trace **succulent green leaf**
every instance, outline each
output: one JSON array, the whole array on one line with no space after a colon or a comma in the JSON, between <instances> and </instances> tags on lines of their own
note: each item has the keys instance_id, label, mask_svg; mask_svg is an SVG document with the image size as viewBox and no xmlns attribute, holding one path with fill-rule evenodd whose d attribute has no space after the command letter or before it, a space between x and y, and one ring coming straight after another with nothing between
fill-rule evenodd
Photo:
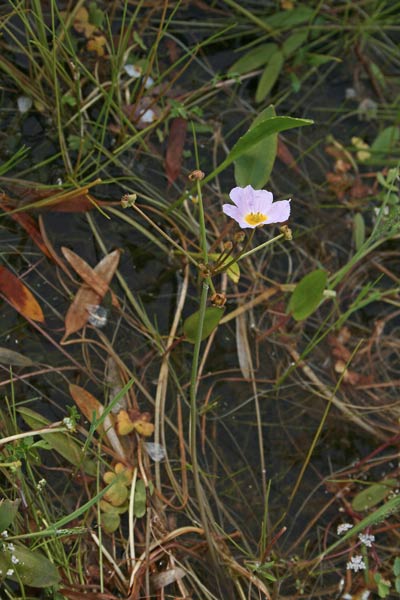
<instances>
[{"instance_id":1,"label":"succulent green leaf","mask_svg":"<svg viewBox=\"0 0 400 600\"><path fill-rule=\"evenodd\" d=\"M398 484L397 479L388 479L378 483L372 484L360 492L353 498L352 505L353 510L359 512L367 510L375 506L385 499Z\"/></svg>"},{"instance_id":2,"label":"succulent green leaf","mask_svg":"<svg viewBox=\"0 0 400 600\"><path fill-rule=\"evenodd\" d=\"M365 222L362 213L356 213L354 217L353 224L353 235L356 251L360 250L361 247L365 241Z\"/></svg>"},{"instance_id":3,"label":"succulent green leaf","mask_svg":"<svg viewBox=\"0 0 400 600\"><path fill-rule=\"evenodd\" d=\"M7 499L0 500L0 532L5 531L14 520L18 511L19 503L20 505L20 500L16 500L12 501Z\"/></svg>"},{"instance_id":4,"label":"succulent green leaf","mask_svg":"<svg viewBox=\"0 0 400 600\"><path fill-rule=\"evenodd\" d=\"M253 146L246 152L241 155L235 162L235 180L238 186L244 187L248 185L252 185L254 189L262 189L270 177L277 153L278 133L273 133L263 139L258 143ZM250 132L253 129L261 122L266 119L276 116L274 107L271 105L262 111L260 115L254 120L249 129Z\"/></svg>"},{"instance_id":5,"label":"succulent green leaf","mask_svg":"<svg viewBox=\"0 0 400 600\"><path fill-rule=\"evenodd\" d=\"M52 562L39 551L33 551L23 546L15 544L15 547L11 552L6 545L0 554L0 569L4 575L9 570L13 570L13 573L6 577L16 582L20 581L24 584L36 588L46 588L55 585L59 582L60 578L58 571ZM18 562L14 564L11 559L13 555Z\"/></svg>"},{"instance_id":6,"label":"succulent green leaf","mask_svg":"<svg viewBox=\"0 0 400 600\"><path fill-rule=\"evenodd\" d=\"M323 298L323 294L327 281L327 273L323 270L319 269L306 275L297 285L289 301L287 311L292 314L293 318L298 321L305 319L316 310Z\"/></svg>"},{"instance_id":7,"label":"succulent green leaf","mask_svg":"<svg viewBox=\"0 0 400 600\"><path fill-rule=\"evenodd\" d=\"M117 506L123 505L127 498L129 493L128 488L124 484L117 481L116 483L112 485L104 495L104 499L112 505Z\"/></svg>"},{"instance_id":8,"label":"succulent green leaf","mask_svg":"<svg viewBox=\"0 0 400 600\"><path fill-rule=\"evenodd\" d=\"M207 338L217 326L224 313L224 309L217 307L207 307L205 311L201 341ZM200 311L196 311L186 319L183 325L183 331L186 337L186 340L191 343L195 343L197 336L198 327L199 325Z\"/></svg>"},{"instance_id":9,"label":"succulent green leaf","mask_svg":"<svg viewBox=\"0 0 400 600\"><path fill-rule=\"evenodd\" d=\"M135 486L134 501L134 513L135 517L140 518L144 516L146 512L146 488L142 479L138 479Z\"/></svg>"},{"instance_id":10,"label":"succulent green leaf","mask_svg":"<svg viewBox=\"0 0 400 600\"><path fill-rule=\"evenodd\" d=\"M120 522L120 515L116 512L110 511L102 514L101 522L102 528L106 533L111 534L115 532L119 528Z\"/></svg>"}]
</instances>

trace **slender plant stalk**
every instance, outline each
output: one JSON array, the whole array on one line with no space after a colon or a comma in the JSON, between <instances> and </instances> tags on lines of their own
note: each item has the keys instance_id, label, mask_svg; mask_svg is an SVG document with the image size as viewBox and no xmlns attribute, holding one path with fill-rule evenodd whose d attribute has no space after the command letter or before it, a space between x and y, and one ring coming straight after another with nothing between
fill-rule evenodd
<instances>
[{"instance_id":1,"label":"slender plant stalk","mask_svg":"<svg viewBox=\"0 0 400 600\"><path fill-rule=\"evenodd\" d=\"M203 282L200 300L199 317L198 328L193 352L190 387L190 433L189 444L192 463L192 469L196 496L200 513L201 521L209 547L211 553L215 562L217 563L214 546L214 542L211 536L206 509L206 499L200 479L200 472L197 457L197 423L198 419L197 400L196 389L197 391L197 378L199 362L201 342L206 307L209 287L206 282Z\"/></svg>"},{"instance_id":2,"label":"slender plant stalk","mask_svg":"<svg viewBox=\"0 0 400 600\"><path fill-rule=\"evenodd\" d=\"M217 566L217 560L215 548L215 544L210 532L208 517L207 512L211 513L200 479L200 471L197 456L197 429L198 421L197 398L197 380L199 364L201 343L209 288L209 281L203 281L200 299L199 318L193 353L190 386L190 430L189 445L192 463L192 468L196 495L202 524L212 558ZM208 264L208 255L204 211L200 180L197 180L197 187L199 214L200 240L204 263ZM194 126L192 125L192 129L194 140L195 155L197 167L199 170L199 159Z\"/></svg>"}]
</instances>

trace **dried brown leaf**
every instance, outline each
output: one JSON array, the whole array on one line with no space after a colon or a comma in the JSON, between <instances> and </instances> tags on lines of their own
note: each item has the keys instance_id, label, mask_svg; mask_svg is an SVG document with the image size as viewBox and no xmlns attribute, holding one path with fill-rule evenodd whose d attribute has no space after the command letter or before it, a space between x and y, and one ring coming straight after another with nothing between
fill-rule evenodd
<instances>
[{"instance_id":1,"label":"dried brown leaf","mask_svg":"<svg viewBox=\"0 0 400 600\"><path fill-rule=\"evenodd\" d=\"M286 144L279 135L278 137L277 157L287 166L295 171L296 173L301 174L300 170L293 155Z\"/></svg>"},{"instance_id":2,"label":"dried brown leaf","mask_svg":"<svg viewBox=\"0 0 400 600\"><path fill-rule=\"evenodd\" d=\"M93 416L95 419L99 419L104 409L103 405L89 392L83 388L79 386L74 384L70 384L69 389L71 396L78 407L82 413L91 424L93 421Z\"/></svg>"},{"instance_id":3,"label":"dried brown leaf","mask_svg":"<svg viewBox=\"0 0 400 600\"><path fill-rule=\"evenodd\" d=\"M100 290L95 291L85 283L81 286L67 312L65 319L65 333L61 341L61 345L71 335L85 326L89 318L88 305L99 305L108 288L108 285L111 281L118 266L121 251L117 249L104 257L94 269L95 275L104 281L105 286Z\"/></svg>"},{"instance_id":4,"label":"dried brown leaf","mask_svg":"<svg viewBox=\"0 0 400 600\"><path fill-rule=\"evenodd\" d=\"M109 286L103 278L99 276L95 269L93 269L80 257L75 253L66 247L62 247L61 249L64 256L68 262L74 269L76 272L90 288L102 297L106 294L109 289ZM112 303L114 307L119 307L119 301L111 290Z\"/></svg>"},{"instance_id":5,"label":"dried brown leaf","mask_svg":"<svg viewBox=\"0 0 400 600\"><path fill-rule=\"evenodd\" d=\"M171 185L176 180L179 175L181 170L182 158L187 128L187 121L180 117L173 119L170 128L165 163L165 168L168 180L168 184Z\"/></svg>"},{"instance_id":6,"label":"dried brown leaf","mask_svg":"<svg viewBox=\"0 0 400 600\"><path fill-rule=\"evenodd\" d=\"M34 243L38 246L42 253L50 259L52 259L52 256L47 247L37 226L35 220L31 216L24 212L19 213L15 213L10 215L12 219L19 223L28 234ZM3 210L7 212L12 210L5 196L5 202L0 202L0 206Z\"/></svg>"},{"instance_id":7,"label":"dried brown leaf","mask_svg":"<svg viewBox=\"0 0 400 600\"><path fill-rule=\"evenodd\" d=\"M23 316L34 321L44 322L44 316L41 308L31 292L14 274L4 267L0 265L0 291L7 299L12 306Z\"/></svg>"}]
</instances>

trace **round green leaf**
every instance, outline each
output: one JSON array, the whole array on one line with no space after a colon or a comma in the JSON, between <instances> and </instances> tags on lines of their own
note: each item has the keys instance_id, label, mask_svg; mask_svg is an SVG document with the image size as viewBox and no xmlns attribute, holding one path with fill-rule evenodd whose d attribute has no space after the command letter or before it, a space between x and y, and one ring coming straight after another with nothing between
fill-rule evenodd
<instances>
[{"instance_id":1,"label":"round green leaf","mask_svg":"<svg viewBox=\"0 0 400 600\"><path fill-rule=\"evenodd\" d=\"M390 493L398 484L397 479L389 479L369 486L360 492L353 498L352 505L353 510L358 512L367 510L375 506L386 498Z\"/></svg>"},{"instance_id":2,"label":"round green leaf","mask_svg":"<svg viewBox=\"0 0 400 600\"><path fill-rule=\"evenodd\" d=\"M224 313L224 309L217 307L207 307L205 311L201 341L207 338L217 326ZM191 343L195 343L199 324L200 311L196 311L186 319L183 326L183 330L187 341Z\"/></svg>"},{"instance_id":3,"label":"round green leaf","mask_svg":"<svg viewBox=\"0 0 400 600\"><path fill-rule=\"evenodd\" d=\"M102 514L101 524L102 528L106 533L110 534L115 532L118 528L120 524L120 515L116 512L108 512Z\"/></svg>"},{"instance_id":4,"label":"round green leaf","mask_svg":"<svg viewBox=\"0 0 400 600\"><path fill-rule=\"evenodd\" d=\"M114 506L118 506L123 505L126 500L128 496L129 492L126 486L121 483L117 482L111 486L103 496L105 500Z\"/></svg>"},{"instance_id":5,"label":"round green leaf","mask_svg":"<svg viewBox=\"0 0 400 600\"><path fill-rule=\"evenodd\" d=\"M305 319L316 310L322 300L327 281L327 275L325 271L320 269L308 274L298 283L289 301L287 312L291 313L294 319L299 321Z\"/></svg>"}]
</instances>

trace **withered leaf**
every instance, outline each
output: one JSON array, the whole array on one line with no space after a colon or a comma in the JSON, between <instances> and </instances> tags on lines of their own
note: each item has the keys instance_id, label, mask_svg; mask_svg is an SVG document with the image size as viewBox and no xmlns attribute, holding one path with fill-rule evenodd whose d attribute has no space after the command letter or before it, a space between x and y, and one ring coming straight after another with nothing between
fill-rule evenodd
<instances>
[{"instance_id":1,"label":"withered leaf","mask_svg":"<svg viewBox=\"0 0 400 600\"><path fill-rule=\"evenodd\" d=\"M278 137L277 156L286 166L292 169L297 173L302 174L297 164L293 155L286 144L279 135Z\"/></svg>"},{"instance_id":2,"label":"withered leaf","mask_svg":"<svg viewBox=\"0 0 400 600\"><path fill-rule=\"evenodd\" d=\"M83 388L79 386L74 384L69 384L69 390L71 395L74 401L82 413L91 424L94 416L97 419L99 419L104 409L101 403L89 392Z\"/></svg>"},{"instance_id":3,"label":"withered leaf","mask_svg":"<svg viewBox=\"0 0 400 600\"><path fill-rule=\"evenodd\" d=\"M106 292L119 263L120 255L120 250L117 249L104 257L94 269L95 275L104 281L105 286L100 290L95 291L85 283L81 286L67 312L65 319L65 333L60 343L65 343L66 339L73 333L78 331L85 326L89 318L88 305L99 305Z\"/></svg>"},{"instance_id":4,"label":"withered leaf","mask_svg":"<svg viewBox=\"0 0 400 600\"><path fill-rule=\"evenodd\" d=\"M91 424L94 418L99 419L102 415L104 410L104 406L89 392L83 388L75 384L70 384L69 389L71 396L82 413ZM110 444L115 451L121 458L125 458L125 453L114 428L110 415L107 415L104 420L104 427L97 426L97 430L101 433L105 431Z\"/></svg>"},{"instance_id":5,"label":"withered leaf","mask_svg":"<svg viewBox=\"0 0 400 600\"><path fill-rule=\"evenodd\" d=\"M182 158L187 128L187 121L180 117L174 119L171 123L167 147L165 163L165 168L168 180L168 184L171 185L176 180L179 175L181 170Z\"/></svg>"},{"instance_id":6,"label":"withered leaf","mask_svg":"<svg viewBox=\"0 0 400 600\"><path fill-rule=\"evenodd\" d=\"M3 293L11 305L23 316L34 321L44 322L44 316L41 308L31 292L13 273L3 266L0 266L0 292Z\"/></svg>"},{"instance_id":7,"label":"withered leaf","mask_svg":"<svg viewBox=\"0 0 400 600\"><path fill-rule=\"evenodd\" d=\"M19 223L28 234L32 240L39 248L43 253L46 256L50 259L53 258L47 247L37 226L35 220L31 216L24 212L19 213L15 213L10 215L12 219ZM0 202L0 206L3 210L8 212L12 210L7 202Z\"/></svg>"},{"instance_id":8,"label":"withered leaf","mask_svg":"<svg viewBox=\"0 0 400 600\"><path fill-rule=\"evenodd\" d=\"M109 286L104 279L97 273L96 269L92 269L84 260L75 253L66 247L62 247L61 249L64 256L69 263L88 286L94 291L102 297L107 293ZM119 307L119 303L113 292L111 290L112 303L114 307Z\"/></svg>"}]
</instances>

